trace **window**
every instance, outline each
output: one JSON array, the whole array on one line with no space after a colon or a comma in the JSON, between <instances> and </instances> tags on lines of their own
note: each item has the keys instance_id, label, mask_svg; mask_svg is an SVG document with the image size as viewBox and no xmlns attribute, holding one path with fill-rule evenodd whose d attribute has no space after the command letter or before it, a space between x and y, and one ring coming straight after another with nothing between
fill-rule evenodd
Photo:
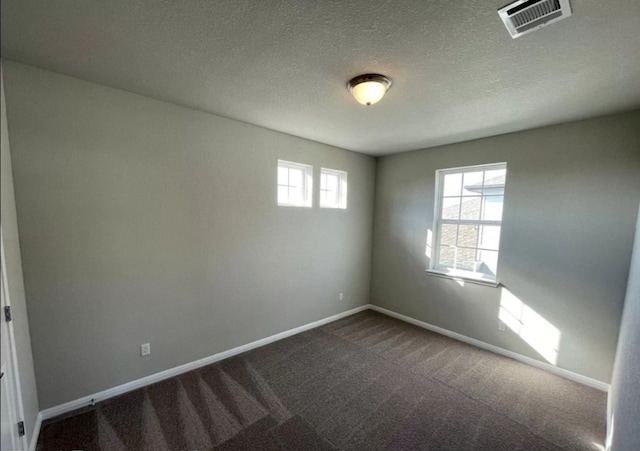
<instances>
[{"instance_id":1,"label":"window","mask_svg":"<svg viewBox=\"0 0 640 451\"><path fill-rule=\"evenodd\" d=\"M321 168L320 204L321 208L335 208L346 209L347 205L347 172L325 168Z\"/></svg>"},{"instance_id":2,"label":"window","mask_svg":"<svg viewBox=\"0 0 640 451\"><path fill-rule=\"evenodd\" d=\"M279 206L312 207L312 174L313 170L312 166L282 160L278 160L278 173L277 200Z\"/></svg>"},{"instance_id":3,"label":"window","mask_svg":"<svg viewBox=\"0 0 640 451\"><path fill-rule=\"evenodd\" d=\"M436 171L436 203L433 233L435 240L431 257L430 270L432 272L495 282L496 277L507 167L505 163L494 164Z\"/></svg>"}]
</instances>

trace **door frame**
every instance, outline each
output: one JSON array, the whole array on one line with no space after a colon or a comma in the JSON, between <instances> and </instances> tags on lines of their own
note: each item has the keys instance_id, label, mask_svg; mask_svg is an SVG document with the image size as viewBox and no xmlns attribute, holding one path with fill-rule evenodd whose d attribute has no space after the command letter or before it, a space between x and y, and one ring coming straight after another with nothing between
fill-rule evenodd
<instances>
[{"instance_id":1,"label":"door frame","mask_svg":"<svg viewBox=\"0 0 640 451\"><path fill-rule=\"evenodd\" d=\"M17 352L13 327L13 321L6 322L9 341L10 359L11 359L13 387L9 387L14 391L15 408L17 417L16 421L24 421L24 413L21 384L17 359ZM11 306L9 292L8 279L4 246L4 236L2 226L0 222L0 258L2 285L5 306ZM28 451L27 435L26 430L24 435L19 437L23 451ZM3 316L1 321L6 321ZM5 315L3 310L0 314Z\"/></svg>"}]
</instances>

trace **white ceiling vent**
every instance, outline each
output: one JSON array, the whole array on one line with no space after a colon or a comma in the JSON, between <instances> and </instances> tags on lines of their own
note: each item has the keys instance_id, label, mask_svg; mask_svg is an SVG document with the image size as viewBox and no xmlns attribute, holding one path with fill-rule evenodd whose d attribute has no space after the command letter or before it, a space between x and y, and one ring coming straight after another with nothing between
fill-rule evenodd
<instances>
[{"instance_id":1,"label":"white ceiling vent","mask_svg":"<svg viewBox=\"0 0 640 451\"><path fill-rule=\"evenodd\" d=\"M514 39L541 27L568 17L572 14L569 0L518 0L502 8L498 12L509 32Z\"/></svg>"}]
</instances>

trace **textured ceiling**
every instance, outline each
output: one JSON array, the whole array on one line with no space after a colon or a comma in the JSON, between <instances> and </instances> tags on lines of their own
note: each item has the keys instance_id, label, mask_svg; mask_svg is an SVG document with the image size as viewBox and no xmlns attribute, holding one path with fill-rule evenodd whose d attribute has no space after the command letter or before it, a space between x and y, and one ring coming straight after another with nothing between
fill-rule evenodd
<instances>
[{"instance_id":1,"label":"textured ceiling","mask_svg":"<svg viewBox=\"0 0 640 451\"><path fill-rule=\"evenodd\" d=\"M2 57L114 87L364 153L380 155L467 140L640 107L640 0L571 0L574 16L513 41L495 12L507 2L495 0L202 0L180 1L158 0L2 0ZM351 77L368 72L379 72L392 78L395 85L378 105L365 108L350 97L345 85Z\"/></svg>"}]
</instances>

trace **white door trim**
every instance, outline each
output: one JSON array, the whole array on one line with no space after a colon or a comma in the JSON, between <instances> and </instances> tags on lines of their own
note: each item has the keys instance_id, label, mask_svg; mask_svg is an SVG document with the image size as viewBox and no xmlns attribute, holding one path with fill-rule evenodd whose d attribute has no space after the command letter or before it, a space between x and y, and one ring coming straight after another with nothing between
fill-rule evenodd
<instances>
[{"instance_id":1,"label":"white door trim","mask_svg":"<svg viewBox=\"0 0 640 451\"><path fill-rule=\"evenodd\" d=\"M24 412L22 396L22 392L17 359L17 352L15 342L15 337L13 329L13 320L7 323L7 328L9 336L11 358L13 377L15 388L15 393L18 421L24 421ZM4 247L4 237L2 227L0 224L0 260L2 271L1 271L3 294L6 306L11 306L8 283L8 279ZM26 432L20 439L22 445L22 449L26 451L28 446ZM3 316L5 312L0 312Z\"/></svg>"}]
</instances>

